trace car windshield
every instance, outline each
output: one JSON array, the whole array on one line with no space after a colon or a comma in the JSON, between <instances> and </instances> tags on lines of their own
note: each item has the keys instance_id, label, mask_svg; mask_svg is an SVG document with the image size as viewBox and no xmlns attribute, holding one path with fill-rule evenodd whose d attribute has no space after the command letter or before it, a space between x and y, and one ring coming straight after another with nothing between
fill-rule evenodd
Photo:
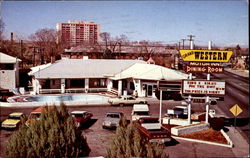
<instances>
[{"instance_id":1,"label":"car windshield","mask_svg":"<svg viewBox=\"0 0 250 158\"><path fill-rule=\"evenodd\" d=\"M29 117L29 119L38 120L40 119L41 113L31 113Z\"/></svg>"},{"instance_id":2,"label":"car windshield","mask_svg":"<svg viewBox=\"0 0 250 158\"><path fill-rule=\"evenodd\" d=\"M79 117L83 117L85 115L83 114L72 114L72 117L77 117L75 118Z\"/></svg>"},{"instance_id":3,"label":"car windshield","mask_svg":"<svg viewBox=\"0 0 250 158\"><path fill-rule=\"evenodd\" d=\"M118 114L107 114L107 117L114 118L120 118L120 115Z\"/></svg>"},{"instance_id":4,"label":"car windshield","mask_svg":"<svg viewBox=\"0 0 250 158\"><path fill-rule=\"evenodd\" d=\"M12 115L7 118L12 119L18 120L22 117L18 115L19 116L15 115Z\"/></svg>"},{"instance_id":5,"label":"car windshield","mask_svg":"<svg viewBox=\"0 0 250 158\"><path fill-rule=\"evenodd\" d=\"M149 112L145 111L137 111L139 112L134 112L135 115L149 115Z\"/></svg>"}]
</instances>

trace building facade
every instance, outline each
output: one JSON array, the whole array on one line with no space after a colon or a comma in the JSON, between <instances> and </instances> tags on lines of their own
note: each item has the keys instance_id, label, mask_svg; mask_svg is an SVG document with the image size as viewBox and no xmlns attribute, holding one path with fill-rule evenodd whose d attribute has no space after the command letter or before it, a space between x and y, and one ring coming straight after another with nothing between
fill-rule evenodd
<instances>
[{"instance_id":1,"label":"building facade","mask_svg":"<svg viewBox=\"0 0 250 158\"><path fill-rule=\"evenodd\" d=\"M83 21L76 20L72 21L68 21L68 23L57 23L56 28L59 34L58 37L58 41L62 42L69 46L75 46L80 45L85 43L89 43L94 44L98 42L99 41L100 25L90 21Z\"/></svg>"},{"instance_id":2,"label":"building facade","mask_svg":"<svg viewBox=\"0 0 250 158\"><path fill-rule=\"evenodd\" d=\"M7 89L11 89L15 88L19 86L19 63L21 60L19 59L8 55L0 52L0 88Z\"/></svg>"}]
</instances>

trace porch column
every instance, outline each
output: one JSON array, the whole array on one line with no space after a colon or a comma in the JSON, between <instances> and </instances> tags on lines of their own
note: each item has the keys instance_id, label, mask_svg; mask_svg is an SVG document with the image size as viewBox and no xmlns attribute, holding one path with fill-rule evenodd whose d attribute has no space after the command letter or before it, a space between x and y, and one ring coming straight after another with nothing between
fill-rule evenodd
<instances>
[{"instance_id":1,"label":"porch column","mask_svg":"<svg viewBox=\"0 0 250 158\"><path fill-rule=\"evenodd\" d=\"M121 96L122 94L122 80L119 80L118 83L118 96Z\"/></svg>"},{"instance_id":2,"label":"porch column","mask_svg":"<svg viewBox=\"0 0 250 158\"><path fill-rule=\"evenodd\" d=\"M87 94L89 87L89 78L86 78L85 81L85 86L84 89L85 87L85 91Z\"/></svg>"},{"instance_id":3,"label":"porch column","mask_svg":"<svg viewBox=\"0 0 250 158\"><path fill-rule=\"evenodd\" d=\"M141 84L141 80L136 80L138 79L134 80L133 79L135 87L135 91L137 91L138 96L142 96L142 89Z\"/></svg>"},{"instance_id":4,"label":"porch column","mask_svg":"<svg viewBox=\"0 0 250 158\"><path fill-rule=\"evenodd\" d=\"M107 79L107 87L108 91L112 91L111 90L113 87L113 83L111 79Z\"/></svg>"},{"instance_id":5,"label":"porch column","mask_svg":"<svg viewBox=\"0 0 250 158\"><path fill-rule=\"evenodd\" d=\"M61 79L61 93L65 93L65 79Z\"/></svg>"}]
</instances>

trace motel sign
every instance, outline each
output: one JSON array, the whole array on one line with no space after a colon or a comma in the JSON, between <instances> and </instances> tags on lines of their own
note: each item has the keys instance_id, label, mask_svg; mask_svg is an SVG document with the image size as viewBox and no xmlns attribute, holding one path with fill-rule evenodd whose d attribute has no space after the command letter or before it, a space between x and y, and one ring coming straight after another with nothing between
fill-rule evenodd
<instances>
[{"instance_id":1,"label":"motel sign","mask_svg":"<svg viewBox=\"0 0 250 158\"><path fill-rule=\"evenodd\" d=\"M229 51L211 50L180 50L180 54L184 62L185 61L189 61L206 62L228 62L231 57L233 53L233 51Z\"/></svg>"}]
</instances>

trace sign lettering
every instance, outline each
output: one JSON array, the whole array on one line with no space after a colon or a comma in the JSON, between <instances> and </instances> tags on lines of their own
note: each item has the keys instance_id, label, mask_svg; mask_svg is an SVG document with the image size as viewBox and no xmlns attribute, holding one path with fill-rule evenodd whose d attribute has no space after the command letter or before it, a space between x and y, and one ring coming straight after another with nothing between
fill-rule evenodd
<instances>
[{"instance_id":1,"label":"sign lettering","mask_svg":"<svg viewBox=\"0 0 250 158\"><path fill-rule=\"evenodd\" d=\"M180 50L180 54L184 62L185 61L190 61L207 62L228 62L231 57L233 53L233 51L229 51L211 50Z\"/></svg>"},{"instance_id":2,"label":"sign lettering","mask_svg":"<svg viewBox=\"0 0 250 158\"><path fill-rule=\"evenodd\" d=\"M214 95L225 95L225 82L223 81L214 81L196 80L183 80L182 85L182 93L185 94L197 94Z\"/></svg>"}]
</instances>

